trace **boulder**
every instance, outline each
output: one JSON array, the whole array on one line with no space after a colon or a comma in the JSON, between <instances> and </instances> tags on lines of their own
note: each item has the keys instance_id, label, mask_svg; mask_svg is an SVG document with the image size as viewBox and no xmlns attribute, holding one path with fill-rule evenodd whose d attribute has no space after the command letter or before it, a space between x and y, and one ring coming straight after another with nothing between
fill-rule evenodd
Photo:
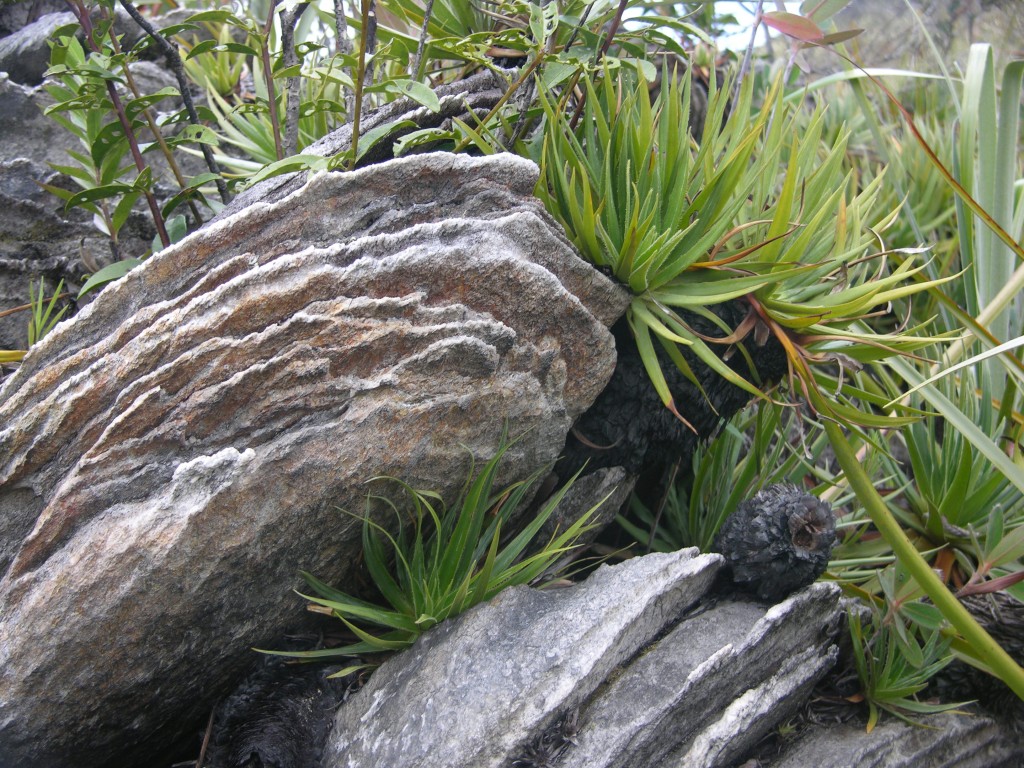
<instances>
[{"instance_id":1,"label":"boulder","mask_svg":"<svg viewBox=\"0 0 1024 768\"><path fill-rule=\"evenodd\" d=\"M33 0L20 2L16 1L0 5L0 38L7 36L47 14L59 12L68 10L64 0Z\"/></svg>"},{"instance_id":2,"label":"boulder","mask_svg":"<svg viewBox=\"0 0 1024 768\"><path fill-rule=\"evenodd\" d=\"M20 3L22 12L16 7L4 7L0 14L0 72L6 72L14 82L30 86L40 85L50 64L50 40L55 30L78 23L75 14L68 11L66 3L58 1L51 12L38 14L34 11L45 11L48 1L35 3L39 8L30 10L31 2ZM114 5L114 30L124 51L130 50L146 35L122 7ZM198 11L179 9L151 20L157 30L181 22ZM97 7L91 6L90 13L94 23L105 17L105 13L97 13ZM77 36L85 46L85 34L79 29ZM198 29L195 34L199 37L204 37L204 30ZM18 15L24 20L19 22Z\"/></svg>"},{"instance_id":3,"label":"boulder","mask_svg":"<svg viewBox=\"0 0 1024 768\"><path fill-rule=\"evenodd\" d=\"M818 583L774 606L742 599L708 600L611 682L598 701L592 703L580 714L578 738L560 765L624 767L696 766L728 768L794 713L808 697L815 684L833 668L838 652L835 642L841 615L836 584Z\"/></svg>"},{"instance_id":4,"label":"boulder","mask_svg":"<svg viewBox=\"0 0 1024 768\"><path fill-rule=\"evenodd\" d=\"M706 595L723 558L684 550L669 554L653 554L598 569L586 582L563 589L514 588L427 633L408 651L384 662L363 689L340 708L321 763L322 768L369 768L400 765L442 765L451 768L553 765L582 767L729 766L795 710L833 663L837 652L833 642L841 614L836 585L816 584L773 607L736 599L709 600ZM686 613L698 601L701 609Z\"/></svg>"},{"instance_id":5,"label":"boulder","mask_svg":"<svg viewBox=\"0 0 1024 768\"><path fill-rule=\"evenodd\" d=\"M471 460L492 456L504 426L523 438L509 451L500 481L518 480L557 456L573 420L592 403L612 373L616 354L608 327L628 303L624 292L580 260L531 193L538 174L532 162L506 155L483 158L437 154L404 159L347 174L321 173L279 202L256 204L167 248L102 292L97 300L37 345L0 393L0 765L78 767L143 762L169 741L195 729L249 661L248 647L267 644L296 622L304 607L292 592L300 568L344 587L358 566L361 522L339 509L362 511L371 477L389 474L452 497L463 482Z\"/></svg>"},{"instance_id":6,"label":"boulder","mask_svg":"<svg viewBox=\"0 0 1024 768\"><path fill-rule=\"evenodd\" d=\"M88 273L94 272L114 260L110 242L92 223L92 214L83 209L66 210L63 202L39 185L45 183L76 190L70 180L37 161L22 157L0 161L0 307L7 309L26 304L29 299L29 284L43 281L46 297L50 296L60 280L64 280L64 290L74 295L84 282ZM119 234L123 254L137 256L144 253L155 233L151 221L144 213L132 212ZM26 349L28 312L0 316L0 349ZM3 100L5 83L0 73L0 104ZM7 138L0 131L0 149L7 144Z\"/></svg>"},{"instance_id":7,"label":"boulder","mask_svg":"<svg viewBox=\"0 0 1024 768\"><path fill-rule=\"evenodd\" d=\"M50 48L48 42L54 31L61 27L77 23L74 14L66 12L48 14L25 25L8 36L0 38L0 72L6 72L14 82L32 86L39 85L43 80L44 73L50 66Z\"/></svg>"}]
</instances>

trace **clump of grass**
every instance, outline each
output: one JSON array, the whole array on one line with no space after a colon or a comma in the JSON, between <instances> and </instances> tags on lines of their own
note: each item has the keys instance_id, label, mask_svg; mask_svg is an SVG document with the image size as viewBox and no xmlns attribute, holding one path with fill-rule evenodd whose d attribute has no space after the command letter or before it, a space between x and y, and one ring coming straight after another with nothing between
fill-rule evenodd
<instances>
[{"instance_id":1,"label":"clump of grass","mask_svg":"<svg viewBox=\"0 0 1024 768\"><path fill-rule=\"evenodd\" d=\"M777 79L756 108L751 79L741 84L736 101L729 102L729 84L711 90L700 143L689 134L690 73L663 72L660 96L651 104L643 69L612 71L608 66L583 82L587 98L578 127L563 104L541 97L546 117L541 181L536 192L589 262L610 271L634 296L625 315L647 372L664 405L681 419L655 349L661 346L685 377L698 384L683 349L737 387L763 398L755 370L745 378L724 362L714 345L734 347L746 356L745 344L762 345L773 336L787 355L791 385L819 414L847 423L892 427L899 417L881 418L850 401L861 394L848 387L843 375L824 374L821 369L849 369L934 344L942 337L910 332L874 333L864 322L890 303L941 283L914 279L926 264L915 264L920 248L890 270L888 249L877 250L877 236L897 214L878 210L881 176L858 191L853 174L843 171L846 134L827 144L822 138L823 109L806 118L783 98L782 80ZM721 327L724 323L708 308L732 300L747 306L747 316L734 328L722 327L724 338L708 338L689 326L682 311L696 312Z\"/></svg>"},{"instance_id":2,"label":"clump of grass","mask_svg":"<svg viewBox=\"0 0 1024 768\"><path fill-rule=\"evenodd\" d=\"M909 723L920 725L919 716L955 710L963 703L935 703L918 700L917 694L923 692L932 677L951 662L950 641L935 630L917 629L924 636L923 641L914 640L920 658L915 658L906 652L906 642L900 638L915 631L886 620L873 610L871 619L866 623L854 612L849 613L848 620L854 662L861 685L860 699L867 705L869 711L867 729L869 733L876 726L883 710Z\"/></svg>"},{"instance_id":3,"label":"clump of grass","mask_svg":"<svg viewBox=\"0 0 1024 768\"><path fill-rule=\"evenodd\" d=\"M273 652L306 661L315 661L398 651L411 646L426 629L488 600L507 587L534 582L575 546L579 538L591 527L589 523L600 503L546 542L527 551L578 475L552 495L514 538L502 544L502 530L537 481L551 469L545 466L524 480L495 491L494 484L498 466L511 445L503 438L498 451L478 472L471 471L457 501L448 508L437 492L418 490L395 478L383 478L399 488L401 501L381 496L368 496L368 508L373 500L385 502L399 523L396 535L370 519L369 508L363 519L362 543L366 566L384 604L368 602L331 587L307 572L302 575L316 595L301 595L310 601L309 610L339 618L359 641L340 647L304 652ZM360 663L338 671L334 676L342 676L375 665Z\"/></svg>"}]
</instances>

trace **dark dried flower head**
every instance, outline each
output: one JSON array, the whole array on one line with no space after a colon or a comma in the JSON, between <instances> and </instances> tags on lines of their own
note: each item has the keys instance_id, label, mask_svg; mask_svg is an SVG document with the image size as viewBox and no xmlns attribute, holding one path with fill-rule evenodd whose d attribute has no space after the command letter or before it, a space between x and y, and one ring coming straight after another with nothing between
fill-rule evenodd
<instances>
[{"instance_id":1,"label":"dark dried flower head","mask_svg":"<svg viewBox=\"0 0 1024 768\"><path fill-rule=\"evenodd\" d=\"M836 539L834 515L829 504L801 491L792 485L779 484L764 488L753 497L741 503L736 512L725 521L715 541L715 547L726 559L732 570L735 582L755 591L761 599L777 601L816 580L826 569L831 551Z\"/></svg>"}]
</instances>

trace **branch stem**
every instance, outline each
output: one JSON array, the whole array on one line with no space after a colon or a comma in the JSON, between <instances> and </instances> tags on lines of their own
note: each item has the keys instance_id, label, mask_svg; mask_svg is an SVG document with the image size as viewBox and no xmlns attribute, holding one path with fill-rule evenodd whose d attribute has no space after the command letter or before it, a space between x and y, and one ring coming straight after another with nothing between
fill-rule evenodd
<instances>
[{"instance_id":1,"label":"branch stem","mask_svg":"<svg viewBox=\"0 0 1024 768\"><path fill-rule=\"evenodd\" d=\"M824 420L825 430L836 457L858 499L876 528L902 564L939 610L967 642L979 660L984 663L1020 697L1024 700L1024 671L1007 653L978 623L942 582L907 537L888 509L864 470L853 449L838 424L830 420Z\"/></svg>"}]
</instances>

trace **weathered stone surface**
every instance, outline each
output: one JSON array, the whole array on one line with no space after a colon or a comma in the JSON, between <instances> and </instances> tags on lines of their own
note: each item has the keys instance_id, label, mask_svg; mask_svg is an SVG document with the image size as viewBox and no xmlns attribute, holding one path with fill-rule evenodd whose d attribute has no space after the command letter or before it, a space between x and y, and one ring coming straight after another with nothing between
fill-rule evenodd
<instances>
[{"instance_id":1,"label":"weathered stone surface","mask_svg":"<svg viewBox=\"0 0 1024 768\"><path fill-rule=\"evenodd\" d=\"M66 4L61 0L31 0L27 2L16 2L8 4L0 5L0 37L5 37L47 14L67 10Z\"/></svg>"},{"instance_id":2,"label":"weathered stone surface","mask_svg":"<svg viewBox=\"0 0 1024 768\"><path fill-rule=\"evenodd\" d=\"M580 555L577 550L582 550L595 540L602 530L612 523L619 512L627 502L636 484L636 477L627 475L622 467L601 468L592 473L579 477L563 497L534 540L534 545L538 548L566 529L596 506L588 524L590 528L581 534L574 549L549 567L547 574L555 574L560 572Z\"/></svg>"},{"instance_id":3,"label":"weathered stone surface","mask_svg":"<svg viewBox=\"0 0 1024 768\"><path fill-rule=\"evenodd\" d=\"M6 72L14 82L32 86L40 84L43 80L43 74L49 66L50 48L47 41L55 30L62 26L75 23L75 15L69 12L48 14L22 27L8 36L0 39L0 72Z\"/></svg>"},{"instance_id":4,"label":"weathered stone surface","mask_svg":"<svg viewBox=\"0 0 1024 768\"><path fill-rule=\"evenodd\" d=\"M5 7L0 13L0 72L6 72L14 82L34 86L43 82L45 72L49 67L51 50L49 43L52 35L58 28L77 23L76 15L68 11L66 3L60 2L52 4L47 0L43 2L26 2L18 4L24 9L19 15L17 7ZM114 17L114 30L120 41L123 50L130 50L145 34L140 28L118 4L113 7ZM158 30L172 23L179 23L196 11L180 11L153 19L152 23ZM76 35L85 46L85 36L80 27ZM98 19L95 8L89 8L94 22Z\"/></svg>"},{"instance_id":5,"label":"weathered stone surface","mask_svg":"<svg viewBox=\"0 0 1024 768\"><path fill-rule=\"evenodd\" d=\"M525 758L563 767L729 766L795 710L834 663L839 591L834 585L817 584L772 608L753 602L713 601L685 618L661 640L651 642L680 619L685 608L701 598L723 560L686 550L668 555L650 555L598 570L585 583L561 590L514 589L425 635L411 650L382 665L364 689L339 710L323 761L324 768L369 768L403 764L460 767L506 766ZM568 719L572 722L572 743L553 744L550 734Z\"/></svg>"},{"instance_id":6,"label":"weathered stone surface","mask_svg":"<svg viewBox=\"0 0 1024 768\"><path fill-rule=\"evenodd\" d=\"M649 555L612 567L602 566L585 583L564 589L537 590L515 587L423 636L413 648L385 663L358 694L339 710L322 764L334 768L367 768L404 765L443 765L447 768L504 766L564 713L582 705L619 665L629 660L706 591L722 561L719 555L698 555L694 549L675 553Z\"/></svg>"},{"instance_id":7,"label":"weathered stone surface","mask_svg":"<svg viewBox=\"0 0 1024 768\"><path fill-rule=\"evenodd\" d=\"M46 161L64 163L66 159L60 149L71 145L72 140L61 126L43 114L43 109L53 102L43 89L24 86L13 81L6 73L0 72L0 159L6 161L21 157L33 161L44 167Z\"/></svg>"},{"instance_id":8,"label":"weathered stone surface","mask_svg":"<svg viewBox=\"0 0 1024 768\"><path fill-rule=\"evenodd\" d=\"M812 687L834 664L837 651L833 644L839 616L837 587L818 583L769 609L758 603L724 601L694 613L620 675L579 717L577 744L558 765L575 768L669 766L712 768L731 765L802 704Z\"/></svg>"},{"instance_id":9,"label":"weathered stone surface","mask_svg":"<svg viewBox=\"0 0 1024 768\"><path fill-rule=\"evenodd\" d=\"M774 768L904 768L1017 768L1024 763L1024 741L1010 730L987 717L946 713L920 718L927 727L913 726L894 719L885 720L869 734L864 728L852 725L815 726L769 765Z\"/></svg>"},{"instance_id":10,"label":"weathered stone surface","mask_svg":"<svg viewBox=\"0 0 1024 768\"><path fill-rule=\"evenodd\" d=\"M625 306L623 293L574 254L531 193L538 172L530 162L508 156L479 159L443 154L420 156L348 174L320 174L279 204L258 204L167 249L105 290L99 299L37 346L0 391L0 746L0 764L90 766L137 755L193 727L245 664L244 648L268 642L295 621L303 606L290 592L300 567L342 584L355 566L360 525L336 508L362 509L368 477L394 474L452 496L464 479L471 451L478 459L493 453L504 422L513 434L527 433L508 454L504 479L520 478L556 456L573 419L592 402L611 374L615 349L606 327Z\"/></svg>"}]
</instances>

